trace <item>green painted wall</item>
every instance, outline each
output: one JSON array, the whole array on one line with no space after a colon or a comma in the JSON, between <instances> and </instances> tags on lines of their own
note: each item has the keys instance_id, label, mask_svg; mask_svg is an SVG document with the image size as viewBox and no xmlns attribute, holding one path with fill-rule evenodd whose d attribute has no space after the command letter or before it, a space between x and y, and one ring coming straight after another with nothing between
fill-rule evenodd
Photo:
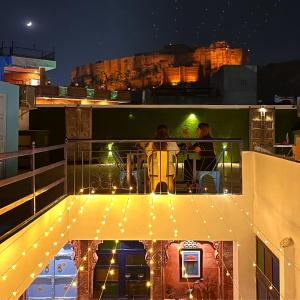
<instances>
[{"instance_id":1,"label":"green painted wall","mask_svg":"<svg viewBox=\"0 0 300 300\"><path fill-rule=\"evenodd\" d=\"M195 131L199 122L205 122L209 123L212 129L213 136L217 138L242 138L244 143L244 149L248 148L248 126L249 117L247 109L228 109L224 110L214 109L169 108L153 109L143 108L129 109L116 108L112 109L93 109L93 138L98 139L145 139L153 137L157 126L161 124L165 124L169 127L171 136L175 138L181 138L183 128L189 128L191 134L195 137Z\"/></svg>"},{"instance_id":2,"label":"green painted wall","mask_svg":"<svg viewBox=\"0 0 300 300\"><path fill-rule=\"evenodd\" d=\"M300 118L297 118L297 111L295 110L276 110L275 123L276 144L277 143L279 143L285 140L286 135L287 131L289 133L290 141L291 143L295 142L293 140L293 136L292 132L295 130L299 130L300 128Z\"/></svg>"},{"instance_id":3,"label":"green painted wall","mask_svg":"<svg viewBox=\"0 0 300 300\"><path fill-rule=\"evenodd\" d=\"M173 108L105 108L93 109L93 139L148 139L154 136L156 127L161 124L165 124L169 127L171 136L175 138L181 138L183 128L189 128L193 135L199 122L207 122L211 125L213 136L217 138L243 138L244 149L248 149L248 142L249 116L248 109L215 109ZM51 144L55 144L64 143L65 135L65 115L64 108L39 108L30 112L30 129L49 130L50 134L49 139ZM276 142L284 141L286 133L300 128L300 118L297 118L297 114L296 110L281 110L276 110Z\"/></svg>"}]
</instances>

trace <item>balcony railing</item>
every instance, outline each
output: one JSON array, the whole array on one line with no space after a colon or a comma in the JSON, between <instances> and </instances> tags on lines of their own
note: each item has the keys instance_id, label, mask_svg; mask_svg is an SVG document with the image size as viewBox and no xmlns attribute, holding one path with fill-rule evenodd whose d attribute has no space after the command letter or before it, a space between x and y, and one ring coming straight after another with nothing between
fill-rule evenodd
<instances>
[{"instance_id":1,"label":"balcony railing","mask_svg":"<svg viewBox=\"0 0 300 300\"><path fill-rule=\"evenodd\" d=\"M238 139L188 140L123 140L103 141L91 140L69 141L62 145L38 148L33 145L32 149L6 153L0 153L0 189L1 196L0 215L0 243L41 215L56 204L67 195L76 194L148 194L152 193L165 194L169 193L180 194L206 194L210 193L219 194L227 193L238 194L242 192L241 162L242 141ZM196 142L201 149L201 155L195 153L193 146Z\"/></svg>"},{"instance_id":2,"label":"balcony railing","mask_svg":"<svg viewBox=\"0 0 300 300\"><path fill-rule=\"evenodd\" d=\"M28 58L42 59L47 60L55 61L55 50L46 50L38 49L34 46L31 48L22 47L16 46L12 41L11 45L7 46L2 42L0 49L0 56L16 56Z\"/></svg>"},{"instance_id":3,"label":"balcony railing","mask_svg":"<svg viewBox=\"0 0 300 300\"><path fill-rule=\"evenodd\" d=\"M39 148L35 148L34 142L32 149L5 153L0 153L0 191L1 196L0 215L0 243L11 235L42 214L66 195L67 191L67 172L66 145L61 145Z\"/></svg>"},{"instance_id":4,"label":"balcony railing","mask_svg":"<svg viewBox=\"0 0 300 300\"><path fill-rule=\"evenodd\" d=\"M168 193L183 194L192 193L196 194L211 193L225 193L240 194L242 190L241 179L241 161L242 141L238 139L227 139L199 140L195 139L181 140L140 140L82 141L69 141L68 148L68 160L72 160L73 168L69 168L69 179L73 177L73 187L69 193L98 193L102 194L135 193L139 194L156 193ZM195 146L200 145L200 154L195 153Z\"/></svg>"}]
</instances>

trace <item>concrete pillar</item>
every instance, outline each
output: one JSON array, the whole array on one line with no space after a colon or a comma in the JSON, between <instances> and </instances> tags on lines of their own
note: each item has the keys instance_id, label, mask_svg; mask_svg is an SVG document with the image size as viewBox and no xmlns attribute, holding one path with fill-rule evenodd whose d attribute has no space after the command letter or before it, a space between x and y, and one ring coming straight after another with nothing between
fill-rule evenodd
<instances>
[{"instance_id":1,"label":"concrete pillar","mask_svg":"<svg viewBox=\"0 0 300 300\"><path fill-rule=\"evenodd\" d=\"M72 241L73 246L75 254L74 260L77 268L83 267L83 270L79 270L77 278L77 294L78 292L77 300L86 300L93 299L93 284L94 268L97 262L98 258L96 251L101 241L93 241L83 240L81 241Z\"/></svg>"}]
</instances>

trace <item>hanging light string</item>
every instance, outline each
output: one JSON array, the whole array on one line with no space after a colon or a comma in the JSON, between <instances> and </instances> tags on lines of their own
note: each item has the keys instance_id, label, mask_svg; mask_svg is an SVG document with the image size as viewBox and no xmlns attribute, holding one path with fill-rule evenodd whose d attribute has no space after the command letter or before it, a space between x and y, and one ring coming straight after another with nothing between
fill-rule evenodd
<instances>
[{"instance_id":1,"label":"hanging light string","mask_svg":"<svg viewBox=\"0 0 300 300\"><path fill-rule=\"evenodd\" d=\"M209 232L208 227L207 220L202 217L202 214L199 213L199 210L197 200L195 203L194 195L193 193L191 200L190 200L195 207L196 208L195 210L196 214L200 217L201 221L204 225L204 228L210 241L212 238L211 234ZM226 265L226 264L221 256L219 256L219 258L226 272L226 276L231 278L232 283L234 287L237 291L239 291L239 287L232 275L229 271L227 266ZM214 205L212 201L210 207L214 209ZM243 299L243 297L239 297L242 299ZM219 255L219 251L217 251L218 253Z\"/></svg>"},{"instance_id":2,"label":"hanging light string","mask_svg":"<svg viewBox=\"0 0 300 300\"><path fill-rule=\"evenodd\" d=\"M243 216L245 216L250 227L252 227L257 236L261 237L261 239L265 244L269 244L273 246L279 253L283 258L287 260L288 264L289 267L294 266L295 270L296 270L299 272L300 272L300 268L294 263L283 253L283 249L280 247L279 249L278 246L271 242L270 239L267 238L266 234L263 233L258 226L253 223L253 219L251 217L250 213L239 205L238 201L234 200L232 196L229 194L228 193L229 198L235 206L240 212Z\"/></svg>"},{"instance_id":3,"label":"hanging light string","mask_svg":"<svg viewBox=\"0 0 300 300\"><path fill-rule=\"evenodd\" d=\"M236 234L228 224L227 222L218 208L214 203L214 202L213 198L212 198L210 207L215 209L217 211L218 219L224 223L225 225L226 231L227 231L233 234L233 240L237 242L237 247L241 247L242 246ZM271 290L273 289L277 291L279 295L281 295L283 298L284 300L284 296L280 294L280 293L269 279L263 274L268 282L269 286L270 291ZM252 262L253 267L257 267L257 265L248 251L246 251L249 261L253 261ZM226 265L224 263L224 265L226 268L226 274L227 276L231 275L227 269ZM207 196L206 196L207 198L209 197ZM249 215L249 213L246 214Z\"/></svg>"},{"instance_id":4,"label":"hanging light string","mask_svg":"<svg viewBox=\"0 0 300 300\"><path fill-rule=\"evenodd\" d=\"M87 260L88 253L92 250L90 246L80 260L80 264L77 269L75 276L73 277L71 282L67 287L64 293L63 298L66 297L68 292L70 291L71 287L76 287L77 285L78 278L78 274L83 271L84 271L84 266Z\"/></svg>"},{"instance_id":5,"label":"hanging light string","mask_svg":"<svg viewBox=\"0 0 300 300\"><path fill-rule=\"evenodd\" d=\"M173 226L173 234L175 242L178 238L178 230L176 224L177 222L176 217L175 208L173 200L173 195L170 193L168 193L168 197L169 201L168 206L170 211L170 215L169 217L170 221ZM181 265L180 268L181 272L184 272L184 277L188 286L189 295L189 299L193 299L193 297L191 287L189 280L188 275L185 268L184 263L182 267ZM178 256L179 258L182 254L181 252L180 241L177 241L178 242L178 246L177 248L178 252Z\"/></svg>"},{"instance_id":6,"label":"hanging light string","mask_svg":"<svg viewBox=\"0 0 300 300\"><path fill-rule=\"evenodd\" d=\"M78 273L84 271L84 265L87 260L87 256L89 251L91 251L91 248L89 247L86 252L82 257L80 261L82 261L81 262L78 268L75 276L69 285L64 294L64 298L65 297L72 286L76 286L76 282L78 279ZM107 218L112 207L115 199L116 198L112 195L110 199L109 204L107 204L104 210L103 218L102 218L100 223L102 227L101 230L105 226ZM100 229L99 227L96 231L97 236L93 239L95 240L99 240ZM94 193L92 189L92 194L94 194ZM82 189L80 191L82 194Z\"/></svg>"},{"instance_id":7,"label":"hanging light string","mask_svg":"<svg viewBox=\"0 0 300 300\"><path fill-rule=\"evenodd\" d=\"M156 196L153 192L150 196L149 205L150 206L149 219L148 230L149 228L149 239L152 240L153 238L153 223L156 219L155 210L154 199Z\"/></svg>"},{"instance_id":8,"label":"hanging light string","mask_svg":"<svg viewBox=\"0 0 300 300\"><path fill-rule=\"evenodd\" d=\"M125 227L124 229L126 223L128 219L127 214L130 207L131 201L132 201L130 197L131 196L128 196L124 207L122 210L122 215L121 220L118 224L119 228L120 226L120 231L123 235L125 231Z\"/></svg>"},{"instance_id":9,"label":"hanging light string","mask_svg":"<svg viewBox=\"0 0 300 300\"><path fill-rule=\"evenodd\" d=\"M60 222L62 221L62 216L66 211L70 211L72 206L74 205L74 201L72 199L69 206L63 211L59 211L59 216L56 222ZM19 297L18 292L17 292L24 283L26 280L25 278L15 291L12 291L12 294L8 299ZM55 222L53 222L49 228L49 231L45 232L43 236L47 237L51 234L50 233L54 231L54 226ZM37 249L40 241L43 240L41 236L27 251L27 252L31 249ZM67 231L61 232L60 235L61 238L64 238L67 233L68 229L69 231L71 227L71 225L67 225L67 228L66 226ZM35 279L38 275L37 273L32 272L29 274L30 278ZM3 281L7 280L8 276L4 273L1 277L2 281ZM13 264L9 270L14 270L17 268L17 264ZM56 240L54 243L53 241L53 246L54 250L57 247L58 243ZM22 255L22 256L18 259L16 263L20 260L20 258L26 256L26 252L24 251L23 250ZM43 264L39 262L38 266L42 271ZM46 251L44 255L49 256L50 255L50 251ZM88 202L88 198L85 198L84 205ZM82 206L78 212L79 213L83 210ZM36 269L34 267L33 271ZM75 221L76 223L76 218Z\"/></svg>"},{"instance_id":10,"label":"hanging light string","mask_svg":"<svg viewBox=\"0 0 300 300\"><path fill-rule=\"evenodd\" d=\"M99 298L99 300L101 300L105 290L109 275L113 276L115 274L115 270L111 268L115 263L115 257L119 241L117 240L116 239L114 248L112 250L112 257L110 261L109 267L106 275L105 280L102 286L101 287L101 292Z\"/></svg>"},{"instance_id":11,"label":"hanging light string","mask_svg":"<svg viewBox=\"0 0 300 300\"><path fill-rule=\"evenodd\" d=\"M110 199L109 203L106 203L106 206L105 206L103 215L100 221L99 227L96 230L96 234L94 240L100 240L99 235L101 235L103 229L106 224L107 220L108 217L112 207L114 205L115 197L112 195L110 198Z\"/></svg>"}]
</instances>

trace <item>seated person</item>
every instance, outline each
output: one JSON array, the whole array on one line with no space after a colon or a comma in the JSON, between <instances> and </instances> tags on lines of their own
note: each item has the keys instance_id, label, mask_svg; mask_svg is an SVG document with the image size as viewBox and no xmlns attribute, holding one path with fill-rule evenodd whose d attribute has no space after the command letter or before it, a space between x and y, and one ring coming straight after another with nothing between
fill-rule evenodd
<instances>
[{"instance_id":1,"label":"seated person","mask_svg":"<svg viewBox=\"0 0 300 300\"><path fill-rule=\"evenodd\" d=\"M146 154L148 158L153 154L155 154L155 152L163 151L167 152L168 158L168 168L167 173L169 173L164 175L166 176L171 176L175 177L176 173L176 169L174 157L179 153L180 150L176 142L167 141L165 142L150 142L146 145L145 150ZM168 139L170 138L167 126L163 125L159 125L157 129L155 139L161 140ZM153 165L148 166L150 171L150 175L158 175L158 165L157 156L153 155L152 157L151 164ZM163 176L163 174L160 175Z\"/></svg>"},{"instance_id":2,"label":"seated person","mask_svg":"<svg viewBox=\"0 0 300 300\"><path fill-rule=\"evenodd\" d=\"M213 171L216 166L216 157L214 149L214 146L212 142L206 142L200 141L192 145L189 143L187 148L192 150L200 156L200 158L196 160L196 171ZM200 123L196 130L196 134L199 139L204 140L208 140L212 139L212 136L210 130L209 124L205 123ZM184 161L185 175L185 180L191 180L193 172L193 159L188 159ZM188 133L185 129L184 135L188 136Z\"/></svg>"}]
</instances>

